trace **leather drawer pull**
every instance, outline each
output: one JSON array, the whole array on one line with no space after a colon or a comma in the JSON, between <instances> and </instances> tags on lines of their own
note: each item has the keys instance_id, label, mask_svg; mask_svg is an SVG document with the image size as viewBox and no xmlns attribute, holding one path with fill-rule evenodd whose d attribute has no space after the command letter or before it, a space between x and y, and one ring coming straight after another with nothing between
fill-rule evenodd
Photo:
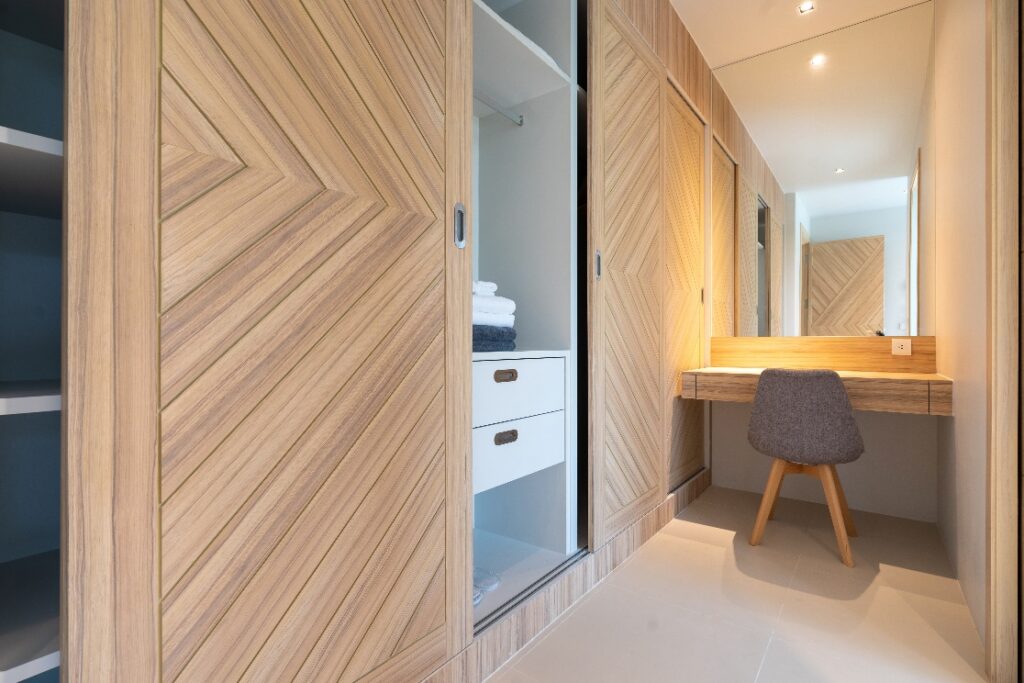
<instances>
[{"instance_id":1,"label":"leather drawer pull","mask_svg":"<svg viewBox=\"0 0 1024 683\"><path fill-rule=\"evenodd\" d=\"M518 430L514 429L496 433L494 437L494 442L496 446L500 446L514 442L518 440Z\"/></svg>"},{"instance_id":2,"label":"leather drawer pull","mask_svg":"<svg viewBox=\"0 0 1024 683\"><path fill-rule=\"evenodd\" d=\"M515 369L506 369L504 370L498 370L494 372L494 381L497 383L515 382L518 378L518 371Z\"/></svg>"}]
</instances>

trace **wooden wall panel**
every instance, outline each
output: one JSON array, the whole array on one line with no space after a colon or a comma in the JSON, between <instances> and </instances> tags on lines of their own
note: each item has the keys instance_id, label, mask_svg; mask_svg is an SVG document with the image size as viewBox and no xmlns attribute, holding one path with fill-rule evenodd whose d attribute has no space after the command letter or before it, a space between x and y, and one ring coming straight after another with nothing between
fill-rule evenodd
<instances>
[{"instance_id":1,"label":"wooden wall panel","mask_svg":"<svg viewBox=\"0 0 1024 683\"><path fill-rule=\"evenodd\" d=\"M716 141L713 145L712 176L712 272L711 276L712 324L711 335L716 336L733 336L736 332L735 313L736 291L735 284L736 224L736 167L723 148Z\"/></svg>"},{"instance_id":2,"label":"wooden wall panel","mask_svg":"<svg viewBox=\"0 0 1024 683\"><path fill-rule=\"evenodd\" d=\"M453 251L448 238L448 204L466 197L468 91L466 85L468 4L462 0L391 0L383 2L164 0L162 17L163 67L161 162L161 350L162 672L167 680L292 679L421 678L468 642L468 425L459 416L468 402L468 251ZM448 92L447 81L462 76L464 84Z\"/></svg>"},{"instance_id":3,"label":"wooden wall panel","mask_svg":"<svg viewBox=\"0 0 1024 683\"><path fill-rule=\"evenodd\" d=\"M704 121L710 121L712 108L712 72L698 47L669 0L659 0L661 10L663 38L660 43L659 56L666 68L670 77L682 91L694 109Z\"/></svg>"},{"instance_id":4,"label":"wooden wall panel","mask_svg":"<svg viewBox=\"0 0 1024 683\"><path fill-rule=\"evenodd\" d=\"M885 236L878 236L811 244L808 280L808 331L811 336L847 336L872 335L884 330L884 260Z\"/></svg>"},{"instance_id":5,"label":"wooden wall panel","mask_svg":"<svg viewBox=\"0 0 1024 683\"><path fill-rule=\"evenodd\" d=\"M67 9L66 163L63 375L61 673L64 681L156 681L160 674L158 482L158 289L157 271L158 151L154 131L158 129L159 75L159 12L157 0L68 2Z\"/></svg>"},{"instance_id":6,"label":"wooden wall panel","mask_svg":"<svg viewBox=\"0 0 1024 683\"><path fill-rule=\"evenodd\" d=\"M758 266L758 196L755 189L747 178L740 176L738 180L738 187L736 207L736 255L735 259L736 279L736 336L758 337L758 299L759 289Z\"/></svg>"},{"instance_id":7,"label":"wooden wall panel","mask_svg":"<svg viewBox=\"0 0 1024 683\"><path fill-rule=\"evenodd\" d=\"M665 423L663 428L668 465L668 489L674 489L704 466L704 409L701 403L680 399L680 380L682 371L702 365L704 260L704 125L679 94L669 86L667 96L665 152L665 284L664 349Z\"/></svg>"},{"instance_id":8,"label":"wooden wall panel","mask_svg":"<svg viewBox=\"0 0 1024 683\"><path fill-rule=\"evenodd\" d=\"M783 234L783 226L777 215L777 211L770 211L769 216L771 223L768 250L770 268L769 287L769 304L770 332L771 336L782 336L783 283L783 259L784 255Z\"/></svg>"},{"instance_id":9,"label":"wooden wall panel","mask_svg":"<svg viewBox=\"0 0 1024 683\"><path fill-rule=\"evenodd\" d=\"M600 10L592 24L591 132L602 140L591 148L591 176L599 191L590 196L602 198L591 210L592 245L603 252L602 280L593 287L593 305L600 309L596 325L594 392L600 395L592 407L597 414L591 475L593 479L593 545L600 545L655 506L666 487L662 453L662 225L663 221L662 136L665 73L654 53L611 0L600 0Z\"/></svg>"},{"instance_id":10,"label":"wooden wall panel","mask_svg":"<svg viewBox=\"0 0 1024 683\"><path fill-rule=\"evenodd\" d=\"M662 21L661 0L612 0L633 27L646 43L648 48L656 54L662 54L662 44L665 40L664 25Z\"/></svg>"},{"instance_id":11,"label":"wooden wall panel","mask_svg":"<svg viewBox=\"0 0 1024 683\"><path fill-rule=\"evenodd\" d=\"M711 365L715 367L743 367L754 368L777 367L804 369L826 368L838 370L873 372L902 372L932 374L936 372L935 337L912 337L912 356L893 356L891 352L891 337L789 337L765 338L713 337L711 341Z\"/></svg>"}]
</instances>

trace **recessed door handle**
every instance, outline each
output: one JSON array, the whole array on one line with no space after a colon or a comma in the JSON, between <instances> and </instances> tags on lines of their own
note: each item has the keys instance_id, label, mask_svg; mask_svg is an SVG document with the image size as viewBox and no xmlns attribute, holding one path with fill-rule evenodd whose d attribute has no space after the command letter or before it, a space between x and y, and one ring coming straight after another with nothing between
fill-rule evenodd
<instances>
[{"instance_id":1,"label":"recessed door handle","mask_svg":"<svg viewBox=\"0 0 1024 683\"><path fill-rule=\"evenodd\" d=\"M453 227L453 237L456 248L463 249L466 245L466 211L463 203L459 202L454 206Z\"/></svg>"},{"instance_id":2,"label":"recessed door handle","mask_svg":"<svg viewBox=\"0 0 1024 683\"><path fill-rule=\"evenodd\" d=\"M512 443L518 440L518 430L514 429L496 433L494 437L494 442L496 446L506 445L507 444Z\"/></svg>"},{"instance_id":3,"label":"recessed door handle","mask_svg":"<svg viewBox=\"0 0 1024 683\"><path fill-rule=\"evenodd\" d=\"M505 383L518 381L518 371L515 369L504 369L502 370L498 370L494 372L494 381L497 383Z\"/></svg>"}]
</instances>

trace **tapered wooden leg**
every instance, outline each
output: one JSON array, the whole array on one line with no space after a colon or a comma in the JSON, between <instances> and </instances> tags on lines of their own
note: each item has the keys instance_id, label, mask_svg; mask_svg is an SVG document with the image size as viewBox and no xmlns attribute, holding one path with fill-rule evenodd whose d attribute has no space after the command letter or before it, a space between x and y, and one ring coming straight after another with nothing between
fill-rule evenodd
<instances>
[{"instance_id":1,"label":"tapered wooden leg","mask_svg":"<svg viewBox=\"0 0 1024 683\"><path fill-rule=\"evenodd\" d=\"M773 463L762 499L756 521L749 541L751 545L757 545L761 542L769 516L777 499L787 462L776 458Z\"/></svg>"},{"instance_id":2,"label":"tapered wooden leg","mask_svg":"<svg viewBox=\"0 0 1024 683\"><path fill-rule=\"evenodd\" d=\"M853 537L857 537L858 533L851 514L848 505L844 490L836 468L833 464L830 468L832 472L842 510L844 522L848 536Z\"/></svg>"},{"instance_id":3,"label":"tapered wooden leg","mask_svg":"<svg viewBox=\"0 0 1024 683\"><path fill-rule=\"evenodd\" d=\"M788 466L784 466L779 480L779 486L772 504L768 519L772 521L775 517L775 511L778 499L780 496L781 488L788 470Z\"/></svg>"},{"instance_id":4,"label":"tapered wooden leg","mask_svg":"<svg viewBox=\"0 0 1024 683\"><path fill-rule=\"evenodd\" d=\"M849 567L853 567L854 565L845 523L834 472L830 465L820 465L818 469L835 532L840 556L844 564Z\"/></svg>"}]
</instances>

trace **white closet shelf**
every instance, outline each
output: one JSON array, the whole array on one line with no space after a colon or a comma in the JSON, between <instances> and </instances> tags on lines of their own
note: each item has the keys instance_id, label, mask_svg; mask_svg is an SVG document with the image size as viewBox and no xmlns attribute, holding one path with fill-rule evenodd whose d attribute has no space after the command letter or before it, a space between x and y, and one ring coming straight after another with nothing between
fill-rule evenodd
<instances>
[{"instance_id":1,"label":"white closet shelf","mask_svg":"<svg viewBox=\"0 0 1024 683\"><path fill-rule=\"evenodd\" d=\"M53 551L0 564L0 677L0 683L17 683L59 666L59 613L60 585L59 552Z\"/></svg>"},{"instance_id":2,"label":"white closet shelf","mask_svg":"<svg viewBox=\"0 0 1024 683\"><path fill-rule=\"evenodd\" d=\"M479 98L474 107L476 115L493 113L493 104L508 109L571 84L571 80L550 55L480 0L474 0L473 33L474 95Z\"/></svg>"},{"instance_id":3,"label":"white closet shelf","mask_svg":"<svg viewBox=\"0 0 1024 683\"><path fill-rule=\"evenodd\" d=\"M61 393L59 381L33 381L31 382L0 382L0 415L11 415L44 412L52 412L61 410Z\"/></svg>"},{"instance_id":4,"label":"white closet shelf","mask_svg":"<svg viewBox=\"0 0 1024 683\"><path fill-rule=\"evenodd\" d=\"M57 140L5 127L0 126L0 210L52 217L60 217L63 177L63 143Z\"/></svg>"}]
</instances>

